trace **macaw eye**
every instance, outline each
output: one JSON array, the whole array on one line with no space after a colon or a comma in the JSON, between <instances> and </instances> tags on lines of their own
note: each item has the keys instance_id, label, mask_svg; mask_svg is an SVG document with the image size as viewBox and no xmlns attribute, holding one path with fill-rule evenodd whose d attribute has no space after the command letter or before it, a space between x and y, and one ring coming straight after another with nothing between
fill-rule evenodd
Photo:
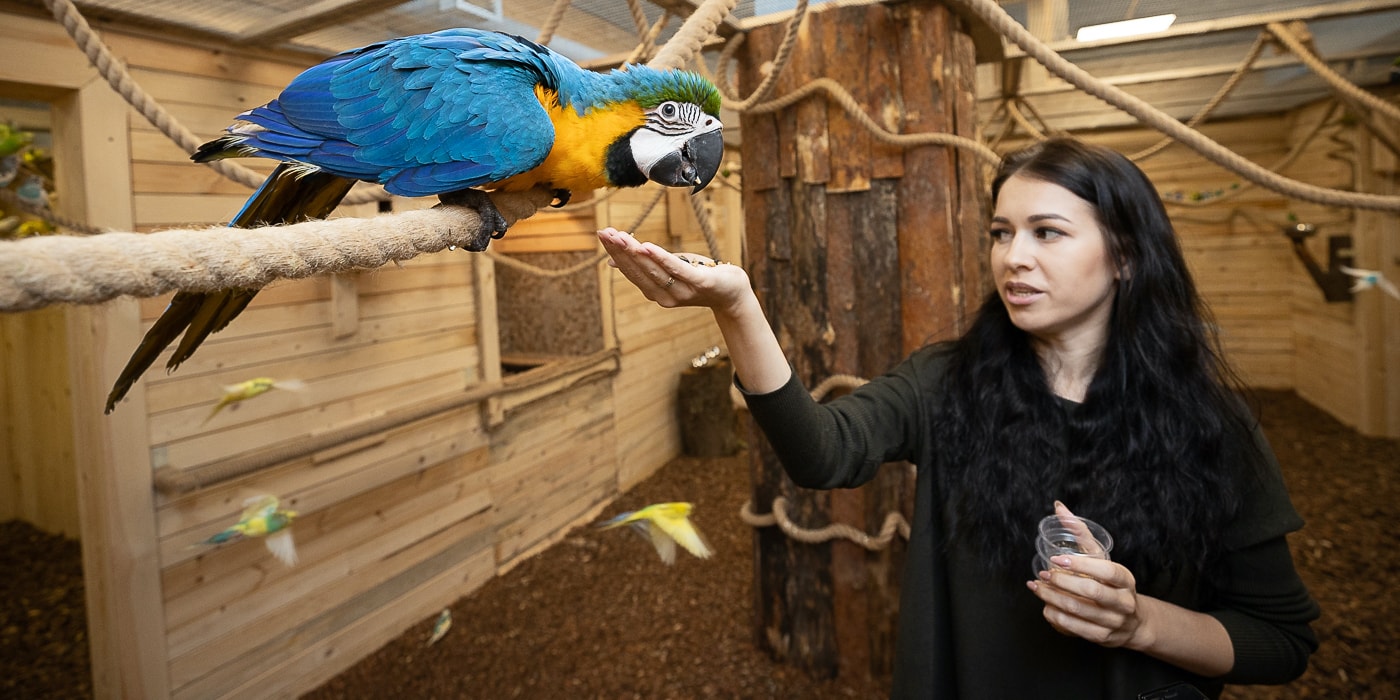
<instances>
[{"instance_id":1,"label":"macaw eye","mask_svg":"<svg viewBox=\"0 0 1400 700\"><path fill-rule=\"evenodd\" d=\"M675 117L677 113L677 108L674 102L664 102L660 108L660 112L663 117L670 118Z\"/></svg>"}]
</instances>

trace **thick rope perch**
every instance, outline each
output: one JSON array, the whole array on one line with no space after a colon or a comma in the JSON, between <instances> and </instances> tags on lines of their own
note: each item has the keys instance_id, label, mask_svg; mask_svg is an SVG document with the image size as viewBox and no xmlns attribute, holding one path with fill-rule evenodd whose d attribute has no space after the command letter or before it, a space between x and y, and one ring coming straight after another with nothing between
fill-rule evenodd
<instances>
[{"instance_id":1,"label":"thick rope perch","mask_svg":"<svg viewBox=\"0 0 1400 700\"><path fill-rule=\"evenodd\" d=\"M57 303L96 304L122 295L153 296L170 291L214 291L233 288L259 288L273 281L373 267L471 243L480 227L479 215L471 208L443 206L365 219L345 218L252 229L240 229L232 236L228 227L188 230L167 230L149 234L109 233L98 236L40 236L0 244L0 311L23 311ZM550 193L538 189L525 196L504 197L495 203L509 223L530 215L553 199Z\"/></svg>"}]
</instances>

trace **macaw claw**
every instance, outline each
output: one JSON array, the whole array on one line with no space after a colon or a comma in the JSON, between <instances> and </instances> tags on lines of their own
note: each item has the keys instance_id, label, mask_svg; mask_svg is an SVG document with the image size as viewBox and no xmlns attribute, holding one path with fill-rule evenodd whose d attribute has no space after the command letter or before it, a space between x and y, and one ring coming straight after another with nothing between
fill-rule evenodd
<instances>
[{"instance_id":1,"label":"macaw claw","mask_svg":"<svg viewBox=\"0 0 1400 700\"><path fill-rule=\"evenodd\" d=\"M554 189L552 193L556 201L549 204L553 208L561 208L567 205L571 198L571 192L569 189Z\"/></svg>"},{"instance_id":2,"label":"macaw claw","mask_svg":"<svg viewBox=\"0 0 1400 700\"><path fill-rule=\"evenodd\" d=\"M504 237L508 228L508 223L494 205L487 193L476 189L469 188L440 194L439 199L444 205L463 206L476 210L481 221L480 227L471 241L462 247L469 251L478 252L486 250L491 239L499 239Z\"/></svg>"}]
</instances>

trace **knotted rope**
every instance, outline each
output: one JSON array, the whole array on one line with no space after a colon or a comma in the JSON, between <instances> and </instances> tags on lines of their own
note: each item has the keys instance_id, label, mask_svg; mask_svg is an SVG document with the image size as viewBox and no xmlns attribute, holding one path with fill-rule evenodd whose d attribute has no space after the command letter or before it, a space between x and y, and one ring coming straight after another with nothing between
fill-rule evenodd
<instances>
[{"instance_id":1,"label":"knotted rope","mask_svg":"<svg viewBox=\"0 0 1400 700\"><path fill-rule=\"evenodd\" d=\"M886 548L896 532L907 540L910 532L909 523L899 511L891 511L886 515L879 533L873 536L856 527L842 523L834 523L815 529L803 527L793 522L787 514L788 503L785 497L779 496L772 501L769 514L754 513L752 500L746 501L740 509L740 518L746 523L754 527L767 527L776 525L791 538L805 543L816 544L839 538L850 539L870 551ZM820 401L835 388L853 389L867 383L865 379L847 374L836 374L828 377L810 392L814 400ZM734 396L737 405L742 405L742 398Z\"/></svg>"},{"instance_id":2,"label":"knotted rope","mask_svg":"<svg viewBox=\"0 0 1400 700\"><path fill-rule=\"evenodd\" d=\"M850 539L871 552L885 548L897 533L907 540L910 533L910 525L900 512L894 511L888 513L878 534L873 536L855 527L841 523L834 523L820 528L812 529L799 526L790 519L787 512L787 500L780 496L773 500L771 514L763 515L753 513L751 500L741 507L739 515L744 522L754 527L768 527L776 524L788 536L803 543L816 544L839 538Z\"/></svg>"},{"instance_id":3,"label":"knotted rope","mask_svg":"<svg viewBox=\"0 0 1400 700\"><path fill-rule=\"evenodd\" d=\"M1334 71L1311 51L1289 28L1277 22L1270 22L1266 26L1273 39L1281 44L1294 54L1311 70L1326 81L1332 89L1344 97L1379 112L1394 121L1400 122L1400 108L1383 100L1351 83Z\"/></svg>"}]
</instances>

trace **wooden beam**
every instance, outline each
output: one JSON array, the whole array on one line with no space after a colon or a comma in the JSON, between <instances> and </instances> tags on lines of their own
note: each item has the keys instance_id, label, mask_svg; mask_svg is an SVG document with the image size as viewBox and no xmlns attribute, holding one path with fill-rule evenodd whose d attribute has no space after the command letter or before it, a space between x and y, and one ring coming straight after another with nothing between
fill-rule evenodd
<instances>
[{"instance_id":1,"label":"wooden beam","mask_svg":"<svg viewBox=\"0 0 1400 700\"><path fill-rule=\"evenodd\" d=\"M140 335L137 302L127 297L105 305L72 307L67 313L75 455L78 468L78 498L82 516L82 551L94 692L95 698L168 698L169 692L159 554L157 550L143 382L134 385L127 401L108 417L100 414L104 395ZM57 161L66 164L59 176L62 213L98 226L127 231L132 223L126 120L110 118L127 109L121 97L98 79L56 102L54 129Z\"/></svg>"},{"instance_id":2,"label":"wooden beam","mask_svg":"<svg viewBox=\"0 0 1400 700\"><path fill-rule=\"evenodd\" d=\"M1119 86L1127 86L1176 81L1215 76L1228 76L1238 68L1238 63L1173 68L1109 76L1101 75L1095 77L1104 83ZM1380 57L1389 59L1394 56L1394 52L1380 49L1332 55L1324 58L1324 62L1345 64ZM1061 81L1055 84L1042 87L1008 91L1023 97L1045 96L1082 92L1076 87L1066 82ZM1301 65L1301 61L1295 56L1289 54L1284 56L1259 58L1250 69L1250 73ZM1002 92L979 99L979 102L998 102L1007 91L1003 85Z\"/></svg>"},{"instance_id":3,"label":"wooden beam","mask_svg":"<svg viewBox=\"0 0 1400 700\"><path fill-rule=\"evenodd\" d=\"M252 31L230 36L232 40L241 44L274 44L330 26L341 24L390 8L405 4L409 0L318 0L299 9L282 13L277 21L263 25Z\"/></svg>"},{"instance_id":4,"label":"wooden beam","mask_svg":"<svg viewBox=\"0 0 1400 700\"><path fill-rule=\"evenodd\" d=\"M1253 28L1261 28L1272 22L1309 21L1336 17L1362 15L1396 10L1400 8L1400 0L1354 0L1347 2L1342 2L1285 10L1186 23L1174 26L1165 31L1145 36L1128 37L1085 42L1069 39L1047 42L1048 47L1056 53L1065 54L1091 49L1145 42L1150 42ZM1018 46L1007 42L1005 57L1010 58L1027 55Z\"/></svg>"}]
</instances>

